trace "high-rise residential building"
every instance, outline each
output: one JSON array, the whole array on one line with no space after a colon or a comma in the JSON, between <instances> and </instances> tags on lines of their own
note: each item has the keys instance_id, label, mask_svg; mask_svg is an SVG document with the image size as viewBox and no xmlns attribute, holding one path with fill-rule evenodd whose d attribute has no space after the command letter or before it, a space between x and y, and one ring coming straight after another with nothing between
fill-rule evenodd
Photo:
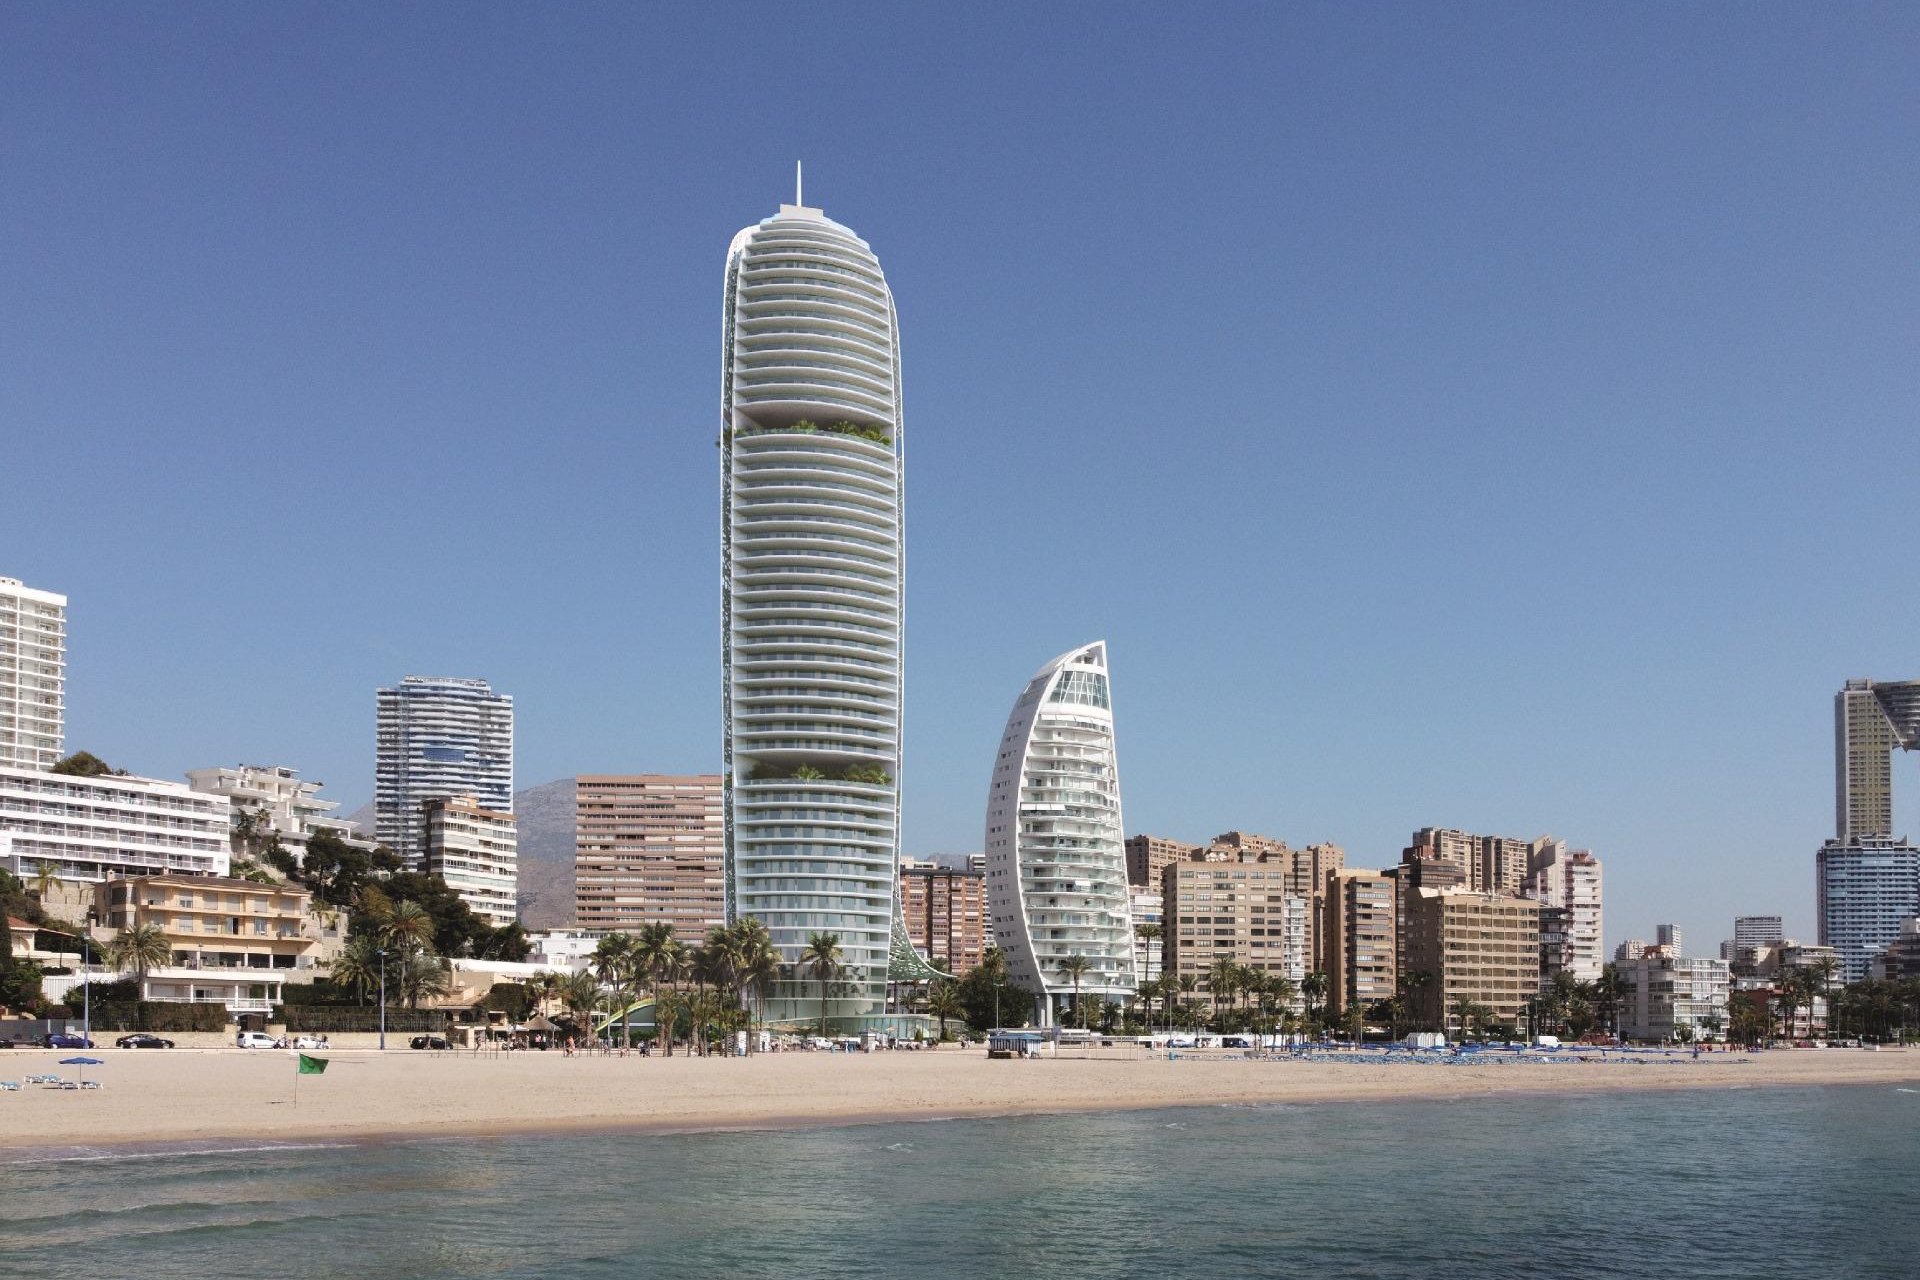
<instances>
[{"instance_id":1,"label":"high-rise residential building","mask_svg":"<svg viewBox=\"0 0 1920 1280\"><path fill-rule=\"evenodd\" d=\"M444 880L475 914L497 929L517 920L517 827L514 813L487 809L473 796L427 798L422 805L423 870Z\"/></svg>"},{"instance_id":2,"label":"high-rise residential building","mask_svg":"<svg viewBox=\"0 0 1920 1280\"><path fill-rule=\"evenodd\" d=\"M1656 927L1656 946L1671 948L1677 955L1683 951L1683 930L1675 923L1658 923Z\"/></svg>"},{"instance_id":3,"label":"high-rise residential building","mask_svg":"<svg viewBox=\"0 0 1920 1280\"><path fill-rule=\"evenodd\" d=\"M1210 970L1221 958L1270 976L1284 977L1299 987L1307 972L1307 919L1310 901L1288 891L1292 852L1275 841L1271 851L1256 852L1251 844L1215 845L1163 869L1165 961L1178 975L1192 975L1211 998Z\"/></svg>"},{"instance_id":4,"label":"high-rise residential building","mask_svg":"<svg viewBox=\"0 0 1920 1280\"><path fill-rule=\"evenodd\" d=\"M1123 1001L1134 992L1136 970L1106 645L1099 641L1054 658L1030 680L1015 703L999 747L988 798L985 848L988 864L988 894L996 935L1007 952L1010 981L1038 995L1042 1025L1051 1025L1056 1005L1075 993ZM1083 957L1089 968L1075 981L1061 966L1071 956Z\"/></svg>"},{"instance_id":5,"label":"high-rise residential building","mask_svg":"<svg viewBox=\"0 0 1920 1280\"><path fill-rule=\"evenodd\" d=\"M1129 883L1136 886L1147 886L1159 892L1162 882L1161 872L1169 864L1183 859L1200 850L1200 846L1166 838L1144 834L1137 834L1127 839L1125 845Z\"/></svg>"},{"instance_id":6,"label":"high-rise residential building","mask_svg":"<svg viewBox=\"0 0 1920 1280\"><path fill-rule=\"evenodd\" d=\"M937 969L959 978L980 963L984 950L984 926L987 913L984 870L951 867L934 862L903 858L900 872L902 913L909 940L920 954Z\"/></svg>"},{"instance_id":7,"label":"high-rise residential building","mask_svg":"<svg viewBox=\"0 0 1920 1280\"><path fill-rule=\"evenodd\" d=\"M585 930L632 932L649 923L668 923L681 943L697 945L711 927L725 923L725 845L721 775L647 775L585 775L576 779L576 923Z\"/></svg>"},{"instance_id":8,"label":"high-rise residential building","mask_svg":"<svg viewBox=\"0 0 1920 1280\"><path fill-rule=\"evenodd\" d=\"M224 797L198 793L182 783L130 776L79 777L52 773L36 768L0 767L0 867L24 879L47 867L69 881L99 881L111 877L176 873L224 876L230 871L231 806Z\"/></svg>"},{"instance_id":9,"label":"high-rise residential building","mask_svg":"<svg viewBox=\"0 0 1920 1280\"><path fill-rule=\"evenodd\" d=\"M297 770L287 766L244 765L188 770L189 787L196 792L227 798L237 819L242 814L254 815L254 831L251 842L237 825L231 850L237 855L249 854L249 846L262 847L269 841L275 841L298 862L303 861L308 840L317 832L326 831L355 848L372 849L372 842L357 839L351 824L333 816L339 803L319 798L323 783L301 779Z\"/></svg>"},{"instance_id":10,"label":"high-rise residential building","mask_svg":"<svg viewBox=\"0 0 1920 1280\"><path fill-rule=\"evenodd\" d=\"M1817 900L1820 943L1834 948L1848 984L1865 978L1873 956L1898 939L1903 921L1920 913L1920 848L1906 841L1885 837L1860 836L1848 841L1830 840L1818 851L1816 860Z\"/></svg>"},{"instance_id":11,"label":"high-rise residential building","mask_svg":"<svg viewBox=\"0 0 1920 1280\"><path fill-rule=\"evenodd\" d=\"M1165 951L1165 897L1162 887L1129 886L1130 913L1135 937L1135 956L1136 990L1142 990L1162 975ZM1152 927L1144 934L1143 927Z\"/></svg>"},{"instance_id":12,"label":"high-rise residential building","mask_svg":"<svg viewBox=\"0 0 1920 1280\"><path fill-rule=\"evenodd\" d=\"M1423 1027L1460 1032L1459 1007L1462 1000L1480 1009L1489 1026L1516 1028L1523 1026L1531 1000L1539 993L1539 903L1519 896L1461 888L1420 888L1409 891L1403 911L1405 935L1402 946L1413 1016Z\"/></svg>"},{"instance_id":13,"label":"high-rise residential building","mask_svg":"<svg viewBox=\"0 0 1920 1280\"><path fill-rule=\"evenodd\" d=\"M1345 868L1328 872L1323 893L1320 964L1328 979L1327 1008L1337 1014L1355 1005L1365 1006L1396 995L1397 969L1396 878L1384 872Z\"/></svg>"},{"instance_id":14,"label":"high-rise residential building","mask_svg":"<svg viewBox=\"0 0 1920 1280\"><path fill-rule=\"evenodd\" d=\"M513 811L513 698L494 691L484 679L409 676L397 686L377 691L375 830L377 839L411 869L420 869L423 855L423 805L429 799L469 795L490 812L509 813Z\"/></svg>"},{"instance_id":15,"label":"high-rise residential building","mask_svg":"<svg viewBox=\"0 0 1920 1280\"><path fill-rule=\"evenodd\" d=\"M1479 835L1455 829L1424 828L1415 832L1402 858L1403 863L1418 861L1440 862L1458 868L1462 874L1461 884L1475 890L1515 895L1521 892L1533 854L1546 840L1525 841L1512 837Z\"/></svg>"},{"instance_id":16,"label":"high-rise residential building","mask_svg":"<svg viewBox=\"0 0 1920 1280\"><path fill-rule=\"evenodd\" d=\"M1895 940L1870 959L1867 976L1881 981L1896 982L1920 977L1920 915L1901 922L1900 931Z\"/></svg>"},{"instance_id":17,"label":"high-rise residential building","mask_svg":"<svg viewBox=\"0 0 1920 1280\"><path fill-rule=\"evenodd\" d=\"M1209 848L1267 853L1282 861L1287 868L1286 889L1308 904L1306 931L1306 963L1312 969L1319 954L1318 933L1326 874L1344 866L1344 851L1337 845L1329 843L1312 844L1297 849L1276 838L1234 830L1215 836Z\"/></svg>"},{"instance_id":18,"label":"high-rise residential building","mask_svg":"<svg viewBox=\"0 0 1920 1280\"><path fill-rule=\"evenodd\" d=\"M67 598L63 595L24 586L18 578L0 577L0 766L48 770L64 753L64 701Z\"/></svg>"},{"instance_id":19,"label":"high-rise residential building","mask_svg":"<svg viewBox=\"0 0 1920 1280\"><path fill-rule=\"evenodd\" d=\"M1543 987L1561 972L1567 972L1580 982L1598 981L1604 968L1602 863L1588 850L1569 850L1564 841L1543 838L1532 845L1522 895L1542 904L1540 974Z\"/></svg>"},{"instance_id":20,"label":"high-rise residential building","mask_svg":"<svg viewBox=\"0 0 1920 1280\"><path fill-rule=\"evenodd\" d=\"M1735 917L1733 943L1735 952L1745 949L1779 945L1785 938L1783 917L1776 915L1756 916L1739 916Z\"/></svg>"},{"instance_id":21,"label":"high-rise residential building","mask_svg":"<svg viewBox=\"0 0 1920 1280\"><path fill-rule=\"evenodd\" d=\"M1880 682L1850 679L1836 696L1836 838L1843 843L1862 838L1890 838L1894 833L1894 803L1892 779L1892 752L1920 750L1920 681Z\"/></svg>"},{"instance_id":22,"label":"high-rise residential building","mask_svg":"<svg viewBox=\"0 0 1920 1280\"><path fill-rule=\"evenodd\" d=\"M901 741L904 475L899 342L895 306L880 264L865 240L797 200L737 234L729 248L725 279L721 462L723 488L722 599L726 886L729 915L759 917L785 961L795 964L815 934L836 935L844 968L828 1013L844 1029L882 1023L891 958L912 953L896 926ZM769 1021L797 1021L820 1016L817 984L800 975L774 984L766 1002Z\"/></svg>"},{"instance_id":23,"label":"high-rise residential building","mask_svg":"<svg viewBox=\"0 0 1920 1280\"><path fill-rule=\"evenodd\" d=\"M1620 1015L1620 1033L1627 1039L1670 1042L1679 1034L1698 1039L1718 1038L1726 1032L1730 979L1729 964L1719 959L1689 958L1682 955L1679 930L1660 925L1662 940L1651 946L1629 941L1616 951L1615 968L1627 986Z\"/></svg>"}]
</instances>

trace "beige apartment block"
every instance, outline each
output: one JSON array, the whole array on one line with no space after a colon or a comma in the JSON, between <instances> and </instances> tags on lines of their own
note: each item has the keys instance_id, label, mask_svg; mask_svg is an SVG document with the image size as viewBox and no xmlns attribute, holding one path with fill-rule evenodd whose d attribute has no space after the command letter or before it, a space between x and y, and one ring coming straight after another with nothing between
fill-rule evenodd
<instances>
[{"instance_id":1,"label":"beige apartment block","mask_svg":"<svg viewBox=\"0 0 1920 1280\"><path fill-rule=\"evenodd\" d=\"M141 998L150 1002L223 1002L231 1015L263 1015L282 1000L285 983L312 982L339 951L346 935L347 914L326 907L313 914L310 893L294 885L261 883L225 877L160 874L107 880L92 887L95 909L106 932L139 926L157 926L172 949L171 962L150 969L142 982Z\"/></svg>"},{"instance_id":2,"label":"beige apartment block","mask_svg":"<svg viewBox=\"0 0 1920 1280\"><path fill-rule=\"evenodd\" d=\"M985 944L986 894L984 870L955 868L903 857L900 872L900 899L909 940L935 967L958 978L982 962Z\"/></svg>"},{"instance_id":3,"label":"beige apartment block","mask_svg":"<svg viewBox=\"0 0 1920 1280\"><path fill-rule=\"evenodd\" d=\"M1528 873L1532 854L1547 842L1545 837L1532 842L1511 837L1479 835L1456 829L1424 828L1415 832L1408 848L1403 851L1402 861L1438 862L1458 868L1462 874L1461 883L1474 890L1518 895Z\"/></svg>"},{"instance_id":4,"label":"beige apartment block","mask_svg":"<svg viewBox=\"0 0 1920 1280\"><path fill-rule=\"evenodd\" d=\"M515 814L486 809L474 795L445 798L430 798L422 801L422 854L426 872L440 876L466 903L473 912L497 929L517 920L517 830Z\"/></svg>"},{"instance_id":5,"label":"beige apartment block","mask_svg":"<svg viewBox=\"0 0 1920 1280\"><path fill-rule=\"evenodd\" d=\"M1463 999L1485 1008L1492 1025L1524 1026L1529 1001L1539 990L1539 903L1518 896L1459 888L1411 889L1404 906L1406 974L1409 980L1411 1013L1422 1028L1460 1033L1455 1005Z\"/></svg>"},{"instance_id":6,"label":"beige apartment block","mask_svg":"<svg viewBox=\"0 0 1920 1280\"><path fill-rule=\"evenodd\" d=\"M1321 924L1322 968L1328 979L1327 1007L1337 1014L1356 1003L1363 1006L1394 996L1396 980L1396 891L1394 877L1386 872L1351 869L1330 870L1324 883Z\"/></svg>"},{"instance_id":7,"label":"beige apartment block","mask_svg":"<svg viewBox=\"0 0 1920 1280\"><path fill-rule=\"evenodd\" d=\"M1163 869L1170 863L1180 861L1199 851L1201 846L1156 836L1142 834L1128 838L1125 843L1128 883L1137 886L1161 887Z\"/></svg>"},{"instance_id":8,"label":"beige apartment block","mask_svg":"<svg viewBox=\"0 0 1920 1280\"><path fill-rule=\"evenodd\" d=\"M1210 968L1223 957L1245 967L1300 983L1305 978L1308 901L1288 892L1289 854L1283 845L1277 852L1234 851L1217 845L1162 870L1165 911L1162 923L1164 965L1181 976L1193 976L1206 991Z\"/></svg>"},{"instance_id":9,"label":"beige apartment block","mask_svg":"<svg viewBox=\"0 0 1920 1280\"><path fill-rule=\"evenodd\" d=\"M1307 903L1306 960L1309 968L1315 967L1320 953L1318 935L1326 874L1344 867L1344 852L1340 846L1330 843L1313 844L1296 849L1275 838L1235 830L1216 836L1209 848L1264 853L1283 860L1287 869L1286 891Z\"/></svg>"},{"instance_id":10,"label":"beige apartment block","mask_svg":"<svg viewBox=\"0 0 1920 1280\"><path fill-rule=\"evenodd\" d=\"M725 924L725 857L722 779L719 775L584 775L576 779L576 924L583 929L632 931L644 924L663 922L673 926L676 937L690 946L700 941L711 926Z\"/></svg>"}]
</instances>

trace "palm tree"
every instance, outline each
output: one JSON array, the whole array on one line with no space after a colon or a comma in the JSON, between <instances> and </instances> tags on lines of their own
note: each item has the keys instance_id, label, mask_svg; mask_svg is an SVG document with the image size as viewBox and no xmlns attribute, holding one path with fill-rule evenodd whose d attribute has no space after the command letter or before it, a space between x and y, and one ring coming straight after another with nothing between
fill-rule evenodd
<instances>
[{"instance_id":1,"label":"palm tree","mask_svg":"<svg viewBox=\"0 0 1920 1280\"><path fill-rule=\"evenodd\" d=\"M626 933L617 931L600 938L589 963L600 983L610 989L621 1012L622 1051L631 1047L631 1021L628 1009L635 978L634 955L634 939Z\"/></svg>"},{"instance_id":2,"label":"palm tree","mask_svg":"<svg viewBox=\"0 0 1920 1280\"><path fill-rule=\"evenodd\" d=\"M378 941L370 935L360 934L349 938L330 968L330 978L334 985L352 990L363 1006L369 994L380 982L380 959Z\"/></svg>"},{"instance_id":3,"label":"palm tree","mask_svg":"<svg viewBox=\"0 0 1920 1280\"><path fill-rule=\"evenodd\" d=\"M396 968L394 977L397 989L410 1008L417 1008L421 999L444 996L452 989L448 961L422 950L403 957Z\"/></svg>"},{"instance_id":4,"label":"palm tree","mask_svg":"<svg viewBox=\"0 0 1920 1280\"><path fill-rule=\"evenodd\" d=\"M168 964L172 957L172 948L163 930L158 925L144 924L125 927L104 949L109 964L117 970L132 970L136 979L143 983L150 969Z\"/></svg>"},{"instance_id":5,"label":"palm tree","mask_svg":"<svg viewBox=\"0 0 1920 1280\"><path fill-rule=\"evenodd\" d=\"M1075 953L1066 957L1057 964L1059 971L1073 983L1073 1008L1076 1015L1081 1015L1081 1004L1080 995L1082 979L1093 968L1092 963L1086 956ZM1081 1018L1083 1031L1087 1025L1083 1015Z\"/></svg>"},{"instance_id":6,"label":"palm tree","mask_svg":"<svg viewBox=\"0 0 1920 1280\"><path fill-rule=\"evenodd\" d=\"M840 975L844 967L843 955L838 935L834 933L814 933L801 953L800 964L820 985L820 1036L825 1037L827 1030L827 1001L829 984Z\"/></svg>"},{"instance_id":7,"label":"palm tree","mask_svg":"<svg viewBox=\"0 0 1920 1280\"><path fill-rule=\"evenodd\" d=\"M389 945L404 956L433 952L436 933L433 917L424 907L413 901L403 900L392 903L384 918L376 922L382 935Z\"/></svg>"},{"instance_id":8,"label":"palm tree","mask_svg":"<svg viewBox=\"0 0 1920 1280\"><path fill-rule=\"evenodd\" d=\"M1842 966L1836 956L1826 955L1814 960L1808 967L1809 976L1817 980L1826 1004L1829 1034L1833 1034L1835 1018L1832 981Z\"/></svg>"},{"instance_id":9,"label":"palm tree","mask_svg":"<svg viewBox=\"0 0 1920 1280\"><path fill-rule=\"evenodd\" d=\"M1323 972L1318 970L1307 973L1299 986L1305 1006L1305 1014L1310 1024L1317 1021L1322 1004L1329 990L1328 976Z\"/></svg>"},{"instance_id":10,"label":"palm tree","mask_svg":"<svg viewBox=\"0 0 1920 1280\"><path fill-rule=\"evenodd\" d=\"M43 905L50 894L56 890L63 882L57 870L57 864L49 860L43 859L36 864L36 871L28 881L28 886Z\"/></svg>"},{"instance_id":11,"label":"palm tree","mask_svg":"<svg viewBox=\"0 0 1920 1280\"><path fill-rule=\"evenodd\" d=\"M965 1006L953 984L946 982L935 982L927 997L927 1011L939 1019L940 1040L944 1042L947 1038L947 1026L949 1019L964 1016Z\"/></svg>"},{"instance_id":12,"label":"palm tree","mask_svg":"<svg viewBox=\"0 0 1920 1280\"><path fill-rule=\"evenodd\" d=\"M1223 1005L1231 1003L1239 982L1239 968L1230 955L1221 954L1213 960L1208 970L1207 979L1208 992L1217 1018L1224 1018ZM1218 1029L1225 1030L1224 1019Z\"/></svg>"},{"instance_id":13,"label":"palm tree","mask_svg":"<svg viewBox=\"0 0 1920 1280\"><path fill-rule=\"evenodd\" d=\"M576 1019L590 1032L592 1028L591 1015L599 1003L600 991L598 982L590 972L581 971L569 974L558 983L557 993L564 1006L576 1015Z\"/></svg>"}]
</instances>

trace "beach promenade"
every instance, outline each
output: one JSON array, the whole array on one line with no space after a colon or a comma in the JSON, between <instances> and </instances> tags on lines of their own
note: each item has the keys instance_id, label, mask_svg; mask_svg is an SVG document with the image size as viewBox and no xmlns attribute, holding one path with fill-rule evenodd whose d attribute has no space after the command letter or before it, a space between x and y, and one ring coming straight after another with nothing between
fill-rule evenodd
<instances>
[{"instance_id":1,"label":"beach promenade","mask_svg":"<svg viewBox=\"0 0 1920 1280\"><path fill-rule=\"evenodd\" d=\"M533 1052L498 1056L334 1050L325 1075L296 1078L293 1055L280 1051L176 1050L94 1052L104 1063L86 1070L105 1087L84 1092L28 1087L0 1094L0 1146L17 1148L210 1141L442 1136L537 1131L664 1131L801 1126L980 1115L1026 1114L1193 1105L1454 1099L1487 1095L1676 1088L1733 1089L1769 1086L1850 1085L1920 1088L1920 1051L1808 1050L1684 1057L1644 1063L1555 1061L1417 1065L1248 1059L1238 1054L1137 1057L1124 1053L1031 1061L989 1061L980 1050L874 1054L784 1053L741 1059L578 1057ZM0 1080L74 1072L56 1065L64 1051L14 1050L0 1054Z\"/></svg>"}]
</instances>

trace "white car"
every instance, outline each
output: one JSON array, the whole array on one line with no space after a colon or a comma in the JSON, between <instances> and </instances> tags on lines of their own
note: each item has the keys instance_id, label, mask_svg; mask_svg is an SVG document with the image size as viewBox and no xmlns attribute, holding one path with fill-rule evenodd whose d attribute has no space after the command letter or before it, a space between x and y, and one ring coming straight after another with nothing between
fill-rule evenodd
<instances>
[{"instance_id":1,"label":"white car","mask_svg":"<svg viewBox=\"0 0 1920 1280\"><path fill-rule=\"evenodd\" d=\"M294 1038L291 1043L291 1047L297 1049L317 1049L323 1047L320 1040L316 1037L309 1035L301 1035Z\"/></svg>"},{"instance_id":2,"label":"white car","mask_svg":"<svg viewBox=\"0 0 1920 1280\"><path fill-rule=\"evenodd\" d=\"M237 1034L236 1043L238 1047L245 1049L273 1049L283 1047L280 1041L263 1032L251 1031L242 1031Z\"/></svg>"}]
</instances>

